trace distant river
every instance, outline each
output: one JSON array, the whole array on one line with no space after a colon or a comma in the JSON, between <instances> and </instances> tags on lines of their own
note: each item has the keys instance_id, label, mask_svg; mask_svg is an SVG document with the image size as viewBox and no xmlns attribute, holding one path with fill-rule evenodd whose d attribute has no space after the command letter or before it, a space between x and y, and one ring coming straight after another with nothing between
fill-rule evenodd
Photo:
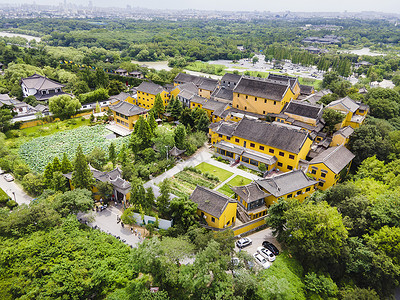
<instances>
[{"instance_id":1,"label":"distant river","mask_svg":"<svg viewBox=\"0 0 400 300\"><path fill-rule=\"evenodd\" d=\"M0 32L0 36L3 37L21 37L27 39L28 41L35 40L38 42L42 41L40 37L36 37L22 34L11 33L7 32Z\"/></svg>"}]
</instances>

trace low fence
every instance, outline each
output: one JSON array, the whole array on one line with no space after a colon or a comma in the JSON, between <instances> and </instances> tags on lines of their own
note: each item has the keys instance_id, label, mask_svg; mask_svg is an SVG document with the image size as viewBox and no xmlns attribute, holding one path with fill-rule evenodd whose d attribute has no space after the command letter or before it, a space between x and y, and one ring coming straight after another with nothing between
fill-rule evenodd
<instances>
[{"instance_id":1,"label":"low fence","mask_svg":"<svg viewBox=\"0 0 400 300\"><path fill-rule=\"evenodd\" d=\"M156 218L151 216L144 215L144 216L143 220L141 214L135 213L134 212L133 217L135 222L139 225L153 224L156 223ZM172 227L172 220L167 220L159 218L158 221L158 228L167 230L168 228Z\"/></svg>"}]
</instances>

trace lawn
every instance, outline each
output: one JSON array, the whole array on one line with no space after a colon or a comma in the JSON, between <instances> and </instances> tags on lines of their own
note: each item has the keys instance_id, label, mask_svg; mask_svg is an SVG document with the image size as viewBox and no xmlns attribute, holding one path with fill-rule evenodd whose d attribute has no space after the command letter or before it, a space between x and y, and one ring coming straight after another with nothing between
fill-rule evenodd
<instances>
[{"instance_id":1,"label":"lawn","mask_svg":"<svg viewBox=\"0 0 400 300\"><path fill-rule=\"evenodd\" d=\"M239 175L237 175L226 184L223 185L218 191L228 196L228 197L232 197L234 194L232 190L231 190L229 186L239 186L246 185L252 182L252 180Z\"/></svg>"},{"instance_id":2,"label":"lawn","mask_svg":"<svg viewBox=\"0 0 400 300\"><path fill-rule=\"evenodd\" d=\"M234 186L241 186L246 185L252 182L252 180L248 178L238 175L236 176L228 182L229 185Z\"/></svg>"},{"instance_id":3,"label":"lawn","mask_svg":"<svg viewBox=\"0 0 400 300\"><path fill-rule=\"evenodd\" d=\"M203 172L207 172L218 177L221 182L225 181L226 180L231 176L233 175L233 173L217 167L207 163L203 162L197 166L195 168Z\"/></svg>"}]
</instances>

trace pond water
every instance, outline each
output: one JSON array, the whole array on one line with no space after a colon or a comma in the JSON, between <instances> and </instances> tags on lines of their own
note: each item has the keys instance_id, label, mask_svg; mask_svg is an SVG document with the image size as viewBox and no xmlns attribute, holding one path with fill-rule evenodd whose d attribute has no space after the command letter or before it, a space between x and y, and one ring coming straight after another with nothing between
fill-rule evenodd
<instances>
[{"instance_id":1,"label":"pond water","mask_svg":"<svg viewBox=\"0 0 400 300\"><path fill-rule=\"evenodd\" d=\"M368 48L361 48L363 49L355 50L345 50L340 52L342 52L354 54L359 55L377 56L383 56L387 55L383 53L373 52Z\"/></svg>"},{"instance_id":2,"label":"pond water","mask_svg":"<svg viewBox=\"0 0 400 300\"><path fill-rule=\"evenodd\" d=\"M155 61L149 62L141 61L132 61L132 63L140 65L144 65L149 68L152 68L159 71L160 70L166 70L168 71L172 69L172 68L168 66L168 61ZM205 73L187 70L185 69L184 71L188 74L199 76L210 77L214 79L221 79L222 77L223 76L219 76Z\"/></svg>"},{"instance_id":3,"label":"pond water","mask_svg":"<svg viewBox=\"0 0 400 300\"><path fill-rule=\"evenodd\" d=\"M3 37L21 37L27 39L28 41L35 40L40 43L41 39L40 37L36 37L28 35L20 34L5 32L0 32L0 36Z\"/></svg>"}]
</instances>

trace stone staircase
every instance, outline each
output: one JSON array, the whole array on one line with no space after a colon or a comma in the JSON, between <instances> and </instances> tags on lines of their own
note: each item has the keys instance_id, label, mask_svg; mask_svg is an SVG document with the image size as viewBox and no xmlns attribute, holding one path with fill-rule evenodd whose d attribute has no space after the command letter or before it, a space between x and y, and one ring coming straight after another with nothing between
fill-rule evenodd
<instances>
[{"instance_id":1,"label":"stone staircase","mask_svg":"<svg viewBox=\"0 0 400 300\"><path fill-rule=\"evenodd\" d=\"M237 206L237 217L241 222L246 223L250 221L251 220L250 216L249 216L244 208L239 204Z\"/></svg>"}]
</instances>

